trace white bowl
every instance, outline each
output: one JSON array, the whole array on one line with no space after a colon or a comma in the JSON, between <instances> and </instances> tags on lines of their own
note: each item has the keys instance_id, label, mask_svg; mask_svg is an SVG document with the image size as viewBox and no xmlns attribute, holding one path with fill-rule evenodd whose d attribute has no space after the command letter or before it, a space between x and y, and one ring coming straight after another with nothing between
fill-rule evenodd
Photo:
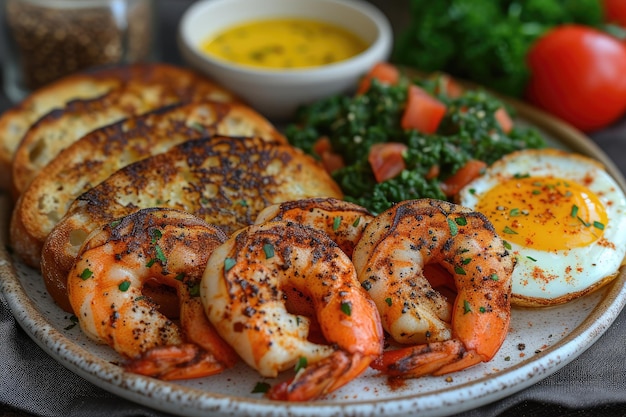
<instances>
[{"instance_id":1,"label":"white bowl","mask_svg":"<svg viewBox=\"0 0 626 417\"><path fill-rule=\"evenodd\" d=\"M203 0L195 3L186 10L180 22L178 41L182 57L191 66L215 80L238 95L270 120L285 120L293 115L298 106L309 103L334 94L352 91L361 77L377 62L387 60L391 52L393 37L390 23L383 13L374 6L361 0ZM200 50L200 44L212 35L234 25L247 21L280 17L313 19L341 26L359 36L370 45L365 51L349 59L318 67L295 69L267 69L242 66L212 57Z\"/></svg>"}]
</instances>

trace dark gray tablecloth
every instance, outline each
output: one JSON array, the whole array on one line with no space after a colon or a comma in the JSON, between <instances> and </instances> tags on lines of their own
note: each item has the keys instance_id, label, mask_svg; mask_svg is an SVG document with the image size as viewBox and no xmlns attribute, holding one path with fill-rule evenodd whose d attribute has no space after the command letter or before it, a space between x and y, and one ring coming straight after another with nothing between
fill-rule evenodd
<instances>
[{"instance_id":1,"label":"dark gray tablecloth","mask_svg":"<svg viewBox=\"0 0 626 417\"><path fill-rule=\"evenodd\" d=\"M117 417L122 416L164 416L164 414L133 403L102 390L75 375L53 360L38 347L15 322L4 300L0 294L0 416L44 416L48 417L87 416ZM626 310L596 343L571 363L542 381L516 394L482 408L465 413L465 416L626 416ZM176 48L175 35L176 25L181 14L192 1L186 0L156 0L159 8L159 46L164 60L176 63L180 62ZM622 172L626 174L626 119L614 126L591 136L613 160ZM386 12L396 27L401 26L407 17L406 1L379 1L373 1ZM0 96L0 112L10 106L5 97Z\"/></svg>"}]
</instances>

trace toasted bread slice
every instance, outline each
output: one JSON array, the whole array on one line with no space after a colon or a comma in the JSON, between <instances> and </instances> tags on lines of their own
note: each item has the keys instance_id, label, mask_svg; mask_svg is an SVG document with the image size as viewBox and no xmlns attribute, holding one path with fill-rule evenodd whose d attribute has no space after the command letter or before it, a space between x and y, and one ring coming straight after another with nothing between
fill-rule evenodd
<instances>
[{"instance_id":1,"label":"toasted bread slice","mask_svg":"<svg viewBox=\"0 0 626 417\"><path fill-rule=\"evenodd\" d=\"M157 154L187 140L218 134L226 136L258 136L279 144L287 144L286 139L269 121L247 106L239 103L220 103L207 101L172 106L121 121L95 130L87 134L63 150L48 164L39 173L17 200L10 225L11 243L15 252L30 266L39 269L41 249L48 234L63 216L74 199L102 181L124 166L148 156Z\"/></svg>"},{"instance_id":2,"label":"toasted bread slice","mask_svg":"<svg viewBox=\"0 0 626 417\"><path fill-rule=\"evenodd\" d=\"M233 95L202 76L188 70L171 66L149 66L142 72L136 72L135 76L104 95L99 97L85 100L75 100L68 103L63 107L51 111L40 118L26 131L13 156L12 170L14 190L18 195L23 192L38 172L62 150L87 133L95 129L132 116L139 115L164 106L176 103L197 100L209 100L231 102L237 100Z\"/></svg>"},{"instance_id":3,"label":"toasted bread slice","mask_svg":"<svg viewBox=\"0 0 626 417\"><path fill-rule=\"evenodd\" d=\"M217 136L183 142L165 152L134 163L123 168L76 199L64 217L50 233L43 246L41 268L48 290L61 308L70 309L66 293L67 274L80 247L90 232L101 225L143 208L158 206L185 210L221 228L228 234L244 226L252 224L260 211L270 204L310 197L343 197L339 187L319 163L293 146L272 144L259 137L232 137Z\"/></svg>"},{"instance_id":4,"label":"toasted bread slice","mask_svg":"<svg viewBox=\"0 0 626 417\"><path fill-rule=\"evenodd\" d=\"M81 72L63 78L35 91L20 103L0 115L0 170L5 174L0 177L0 189L8 190L12 188L12 161L16 150L26 131L41 117L56 108L64 107L68 102L77 99L86 99L99 97L120 86L129 80L142 77L145 72L172 67L167 64L138 64L129 66L101 68L87 72Z\"/></svg>"}]
</instances>

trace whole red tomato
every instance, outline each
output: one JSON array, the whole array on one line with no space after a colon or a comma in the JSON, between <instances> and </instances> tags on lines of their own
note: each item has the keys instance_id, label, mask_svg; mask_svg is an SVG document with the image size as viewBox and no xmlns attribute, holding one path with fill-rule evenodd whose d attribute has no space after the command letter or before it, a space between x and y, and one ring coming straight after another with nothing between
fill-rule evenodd
<instances>
[{"instance_id":1,"label":"whole red tomato","mask_svg":"<svg viewBox=\"0 0 626 417\"><path fill-rule=\"evenodd\" d=\"M527 56L527 61L532 74L526 91L529 101L585 132L593 131L604 127L618 119L626 110L626 46L608 34L589 27L578 25L562 25L553 29L540 38L531 48Z\"/></svg>"},{"instance_id":2,"label":"whole red tomato","mask_svg":"<svg viewBox=\"0 0 626 417\"><path fill-rule=\"evenodd\" d=\"M606 22L616 24L622 26L626 29L626 0L603 0L604 16Z\"/></svg>"}]
</instances>

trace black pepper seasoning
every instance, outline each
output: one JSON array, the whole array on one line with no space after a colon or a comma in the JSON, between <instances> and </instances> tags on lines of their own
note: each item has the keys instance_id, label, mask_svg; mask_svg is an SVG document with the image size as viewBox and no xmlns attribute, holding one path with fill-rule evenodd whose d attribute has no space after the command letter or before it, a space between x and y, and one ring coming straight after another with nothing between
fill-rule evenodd
<instances>
[{"instance_id":1,"label":"black pepper seasoning","mask_svg":"<svg viewBox=\"0 0 626 417\"><path fill-rule=\"evenodd\" d=\"M131 63L151 60L153 51L153 5L151 0L6 0L4 13L8 53L12 53L12 58L4 66L13 65L11 69L5 69L5 73L15 76L13 90L20 89L23 95L46 84L72 73L90 68L118 63ZM6 93L13 99L21 99L14 90L12 94Z\"/></svg>"}]
</instances>

